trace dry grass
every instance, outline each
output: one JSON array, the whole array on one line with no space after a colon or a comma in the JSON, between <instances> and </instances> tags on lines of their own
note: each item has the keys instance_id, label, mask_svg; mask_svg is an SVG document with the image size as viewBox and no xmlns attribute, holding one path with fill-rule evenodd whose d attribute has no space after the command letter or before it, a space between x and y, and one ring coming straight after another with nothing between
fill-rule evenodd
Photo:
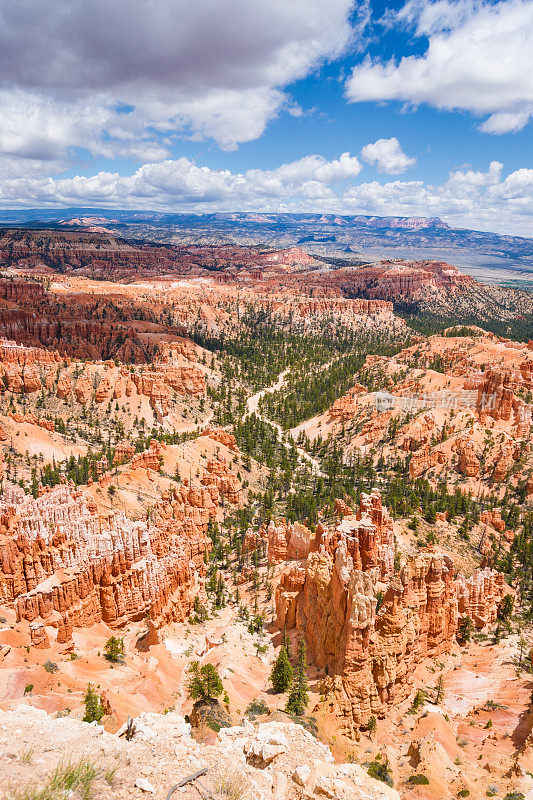
<instances>
[{"instance_id":1,"label":"dry grass","mask_svg":"<svg viewBox=\"0 0 533 800\"><path fill-rule=\"evenodd\" d=\"M48 777L44 785L29 784L15 789L6 796L7 800L63 800L72 793L82 800L91 800L93 784L100 774L100 769L93 763L87 759L82 759L77 763L68 762L60 763Z\"/></svg>"},{"instance_id":2,"label":"dry grass","mask_svg":"<svg viewBox=\"0 0 533 800\"><path fill-rule=\"evenodd\" d=\"M22 752L20 756L21 761L28 764L32 763L34 754L34 748L30 747L22 751Z\"/></svg>"},{"instance_id":3,"label":"dry grass","mask_svg":"<svg viewBox=\"0 0 533 800\"><path fill-rule=\"evenodd\" d=\"M228 800L246 800L249 796L249 785L245 776L236 771L217 774L215 781L215 791Z\"/></svg>"}]
</instances>

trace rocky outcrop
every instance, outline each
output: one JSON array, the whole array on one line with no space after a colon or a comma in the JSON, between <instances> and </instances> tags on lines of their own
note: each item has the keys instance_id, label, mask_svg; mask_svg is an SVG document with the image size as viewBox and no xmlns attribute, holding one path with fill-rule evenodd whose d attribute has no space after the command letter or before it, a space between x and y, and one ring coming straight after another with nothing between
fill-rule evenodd
<instances>
[{"instance_id":1,"label":"rocky outcrop","mask_svg":"<svg viewBox=\"0 0 533 800\"><path fill-rule=\"evenodd\" d=\"M395 570L392 521L376 490L369 495L363 495L357 516L346 517L329 532L319 529L313 541L306 561L293 562L284 569L276 593L277 624L282 628L296 627L304 633L314 662L329 673L323 689L330 697L347 733L352 733L372 715L382 715L391 703L405 699L411 690L413 671L423 658L449 650L454 640L460 615L470 616L478 628L493 620L504 592L503 577L489 570L474 574L469 580L455 579L453 561L430 548Z\"/></svg>"},{"instance_id":2,"label":"rocky outcrop","mask_svg":"<svg viewBox=\"0 0 533 800\"><path fill-rule=\"evenodd\" d=\"M510 470L518 456L517 447L508 442L501 446L494 462L492 477L493 481L497 483L500 483L507 479Z\"/></svg>"},{"instance_id":3,"label":"rocky outcrop","mask_svg":"<svg viewBox=\"0 0 533 800\"><path fill-rule=\"evenodd\" d=\"M492 510L485 510L481 512L480 517L480 522L486 525L490 525L497 531L502 534L505 529L505 523L501 516L501 508L496 508Z\"/></svg>"},{"instance_id":4,"label":"rocky outcrop","mask_svg":"<svg viewBox=\"0 0 533 800\"><path fill-rule=\"evenodd\" d=\"M24 423L38 426L49 431L49 432L54 431L55 426L53 421L47 418L37 417L37 415L32 412L24 414L17 412L11 412L7 415L19 424Z\"/></svg>"},{"instance_id":5,"label":"rocky outcrop","mask_svg":"<svg viewBox=\"0 0 533 800\"><path fill-rule=\"evenodd\" d=\"M29 747L34 756L32 764L24 759L17 771L17 786L26 792L27 787L50 785L50 779L65 763L66 752L76 764L81 757L85 763L99 765L91 788L97 798L109 792L106 777L120 765L120 785L122 793L140 797L144 793L158 797L199 767L206 767L200 782L207 787L211 797L241 798L245 800L296 800L303 797L316 800L400 800L399 792L381 781L371 778L362 764L337 762L328 747L310 734L304 727L287 719L253 723L245 718L241 725L222 727L208 747L191 736L191 724L175 710L162 714L144 711L132 719L134 734L132 740L125 740L126 721L114 735L99 725L85 723L73 714L59 718L33 706L22 704L5 712L0 710L0 727L13 752L23 752ZM13 774L5 768L0 775L0 792L7 795L13 783ZM190 783L182 797L200 796ZM227 791L219 792L216 787L223 779ZM105 696L103 706L109 710Z\"/></svg>"},{"instance_id":6,"label":"rocky outcrop","mask_svg":"<svg viewBox=\"0 0 533 800\"><path fill-rule=\"evenodd\" d=\"M347 394L337 399L327 412L330 419L336 421L344 422L354 418L358 412L358 396L367 392L366 388L360 384L357 384L351 388Z\"/></svg>"},{"instance_id":7,"label":"rocky outcrop","mask_svg":"<svg viewBox=\"0 0 533 800\"><path fill-rule=\"evenodd\" d=\"M165 446L157 440L152 439L148 450L135 454L131 460L131 469L143 468L148 470L150 469L156 472L160 472L162 460L162 451Z\"/></svg>"},{"instance_id":8,"label":"rocky outcrop","mask_svg":"<svg viewBox=\"0 0 533 800\"><path fill-rule=\"evenodd\" d=\"M78 403L85 405L89 403L93 394L93 387L89 378L85 376L80 376L76 382L74 389L75 397Z\"/></svg>"},{"instance_id":9,"label":"rocky outcrop","mask_svg":"<svg viewBox=\"0 0 533 800\"><path fill-rule=\"evenodd\" d=\"M438 453L434 450L430 450L430 446L426 444L423 448L413 453L409 462L409 474L411 478L416 478L423 474L428 470L436 466L438 462Z\"/></svg>"},{"instance_id":10,"label":"rocky outcrop","mask_svg":"<svg viewBox=\"0 0 533 800\"><path fill-rule=\"evenodd\" d=\"M43 299L45 295L45 290L42 281L19 280L21 279L0 280L0 299L10 302L18 303L21 302L35 302Z\"/></svg>"},{"instance_id":11,"label":"rocky outcrop","mask_svg":"<svg viewBox=\"0 0 533 800\"><path fill-rule=\"evenodd\" d=\"M458 457L458 469L461 474L466 477L474 477L479 474L480 464L476 452L475 444L470 437L467 436L460 439L456 442L456 450Z\"/></svg>"},{"instance_id":12,"label":"rocky outcrop","mask_svg":"<svg viewBox=\"0 0 533 800\"><path fill-rule=\"evenodd\" d=\"M208 428L203 431L202 435L207 436L213 440L222 444L232 451L238 451L236 440L234 435L222 428L212 429Z\"/></svg>"},{"instance_id":13,"label":"rocky outcrop","mask_svg":"<svg viewBox=\"0 0 533 800\"><path fill-rule=\"evenodd\" d=\"M31 347L24 347L6 339L0 339L0 385L5 390L20 394L30 394L36 392L46 385L48 377L54 368L61 359L58 353Z\"/></svg>"},{"instance_id":14,"label":"rocky outcrop","mask_svg":"<svg viewBox=\"0 0 533 800\"><path fill-rule=\"evenodd\" d=\"M495 622L497 618L498 606L505 593L503 575L490 569L477 570L469 579L465 580L462 576L458 578L457 585L458 611L461 616L469 617L473 621L475 628L480 629L486 625Z\"/></svg>"},{"instance_id":15,"label":"rocky outcrop","mask_svg":"<svg viewBox=\"0 0 533 800\"><path fill-rule=\"evenodd\" d=\"M209 515L199 519L190 505L183 503L178 515L162 501L151 519L132 521L122 513L98 517L86 494L67 486L55 487L34 501L16 487L7 483L0 503L1 517L0 542L0 603L15 604L17 620L26 620L32 624L32 640L45 647L41 625L56 627L58 642L67 642L71 637L73 628L88 626L101 619L115 627L149 614L154 622L184 619L192 607L195 597L203 591L202 582L205 572L204 555L210 544L206 534Z\"/></svg>"},{"instance_id":16,"label":"rocky outcrop","mask_svg":"<svg viewBox=\"0 0 533 800\"><path fill-rule=\"evenodd\" d=\"M311 298L283 301L278 300L269 305L275 315L284 318L289 318L295 322L300 320L308 323L317 319L342 318L348 321L361 321L369 317L390 321L394 321L393 303L381 300L347 299L340 297L316 299Z\"/></svg>"},{"instance_id":17,"label":"rocky outcrop","mask_svg":"<svg viewBox=\"0 0 533 800\"><path fill-rule=\"evenodd\" d=\"M152 408L161 410L163 414L168 413L172 392L182 395L201 396L205 394L206 388L205 373L198 368L191 365L170 365L165 362L156 369L138 369L130 373L129 377L139 394L149 397Z\"/></svg>"},{"instance_id":18,"label":"rocky outcrop","mask_svg":"<svg viewBox=\"0 0 533 800\"><path fill-rule=\"evenodd\" d=\"M380 264L354 269L337 270L331 275L327 275L324 282L341 285L345 292L355 295L363 296L369 299L379 299L391 301L398 301L403 299L420 300L440 292L454 292L476 284L470 276L460 272L457 268L443 262L433 261L408 261L398 260L390 262L384 261Z\"/></svg>"},{"instance_id":19,"label":"rocky outcrop","mask_svg":"<svg viewBox=\"0 0 533 800\"><path fill-rule=\"evenodd\" d=\"M130 461L133 457L135 453L135 449L133 445L126 440L122 440L116 445L113 460L113 464L121 464L125 462Z\"/></svg>"},{"instance_id":20,"label":"rocky outcrop","mask_svg":"<svg viewBox=\"0 0 533 800\"><path fill-rule=\"evenodd\" d=\"M207 460L207 465L201 480L202 485L207 487L211 490L216 488L219 494L232 504L238 506L242 504L243 497L242 492L242 486L236 476L231 471L225 459L220 457Z\"/></svg>"},{"instance_id":21,"label":"rocky outcrop","mask_svg":"<svg viewBox=\"0 0 533 800\"><path fill-rule=\"evenodd\" d=\"M272 520L268 526L262 525L259 532L260 539L267 539L267 557L270 564L274 564L293 559L306 559L310 551L313 537L311 532L306 526L299 523L289 523L282 517L277 523Z\"/></svg>"}]
</instances>

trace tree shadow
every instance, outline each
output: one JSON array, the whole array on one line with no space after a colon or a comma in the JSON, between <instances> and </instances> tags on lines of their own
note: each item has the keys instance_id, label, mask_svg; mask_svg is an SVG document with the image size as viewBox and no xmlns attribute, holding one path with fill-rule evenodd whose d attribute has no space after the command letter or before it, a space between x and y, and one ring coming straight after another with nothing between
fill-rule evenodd
<instances>
[{"instance_id":1,"label":"tree shadow","mask_svg":"<svg viewBox=\"0 0 533 800\"><path fill-rule=\"evenodd\" d=\"M518 724L511 735L511 739L516 750L522 750L526 742L533 732L533 705L531 702L527 709L520 715ZM533 690L533 682L529 682L528 689Z\"/></svg>"}]
</instances>

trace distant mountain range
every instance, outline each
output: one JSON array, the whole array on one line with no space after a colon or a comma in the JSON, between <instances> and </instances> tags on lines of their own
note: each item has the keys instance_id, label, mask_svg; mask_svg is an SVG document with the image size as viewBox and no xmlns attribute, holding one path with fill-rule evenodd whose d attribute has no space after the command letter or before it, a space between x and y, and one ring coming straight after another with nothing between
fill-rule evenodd
<instances>
[{"instance_id":1,"label":"distant mountain range","mask_svg":"<svg viewBox=\"0 0 533 800\"><path fill-rule=\"evenodd\" d=\"M120 236L181 245L200 244L225 244L260 245L276 248L300 245L313 255L350 261L374 261L388 258L435 259L455 264L482 281L533 287L533 239L452 227L438 218L321 214L296 214L240 212L201 214L160 213L150 211L69 208L65 209L31 209L0 212L0 224L35 228L56 226L94 230L108 230Z\"/></svg>"}]
</instances>

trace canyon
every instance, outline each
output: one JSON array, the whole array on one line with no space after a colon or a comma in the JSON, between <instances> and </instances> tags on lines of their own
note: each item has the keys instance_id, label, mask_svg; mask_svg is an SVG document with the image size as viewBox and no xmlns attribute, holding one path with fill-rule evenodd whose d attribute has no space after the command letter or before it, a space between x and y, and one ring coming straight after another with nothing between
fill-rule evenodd
<instances>
[{"instance_id":1,"label":"canyon","mask_svg":"<svg viewBox=\"0 0 533 800\"><path fill-rule=\"evenodd\" d=\"M235 745L259 798L362 796L433 798L530 788L532 710L527 680L530 628L526 612L529 568L523 561L533 498L533 344L474 325L456 323L457 310L500 307L499 322L521 325L532 299L511 290L484 286L444 261L394 260L332 264L302 242L293 247L140 241L122 238L96 217L49 230L9 229L0 236L0 634L0 708L21 726L27 713L46 728L58 714L79 727L88 683L96 687L105 712L103 737L126 746L120 732L130 716L163 743L167 723L184 732L183 756L224 758ZM217 730L201 724L187 686L196 661L220 671L228 726ZM309 701L302 716L289 712L288 693L272 693L269 677L282 648L288 647L294 672L299 643L304 642ZM303 749L300 761L277 754L265 772L255 762L277 745L267 732ZM435 333L423 333L421 306L450 317ZM103 654L112 636L124 642L124 659L111 664ZM371 777L381 762L394 788ZM247 714L257 706L259 723ZM410 780L422 773L428 784ZM422 220L405 229L422 230Z\"/></svg>"}]
</instances>

